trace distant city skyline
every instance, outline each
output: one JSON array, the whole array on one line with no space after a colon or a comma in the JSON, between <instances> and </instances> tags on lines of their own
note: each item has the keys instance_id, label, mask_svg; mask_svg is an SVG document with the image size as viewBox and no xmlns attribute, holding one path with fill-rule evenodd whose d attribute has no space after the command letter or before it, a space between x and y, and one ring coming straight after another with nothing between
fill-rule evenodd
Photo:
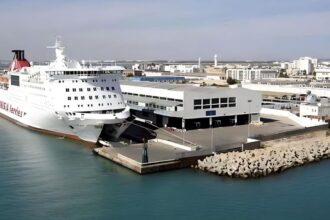
<instances>
[{"instance_id":1,"label":"distant city skyline","mask_svg":"<svg viewBox=\"0 0 330 220\"><path fill-rule=\"evenodd\" d=\"M247 1L229 0L207 0L203 1L173 0L162 1L158 0L111 0L107 1L73 0L43 1L39 0L23 1L13 0L9 1L3 0L0 4L1 33L0 38L0 60L8 60L12 57L11 49L25 49L28 60L50 60L54 58L54 51L45 48L54 43L56 36L61 36L68 56L74 59L97 60L197 60L199 56L203 60L212 60L214 54L218 54L218 59L235 61L246 60L291 60L303 56L309 56L319 58L329 58L330 44L330 30L327 25L330 18L330 2L322 0L251 0Z\"/></svg>"}]
</instances>

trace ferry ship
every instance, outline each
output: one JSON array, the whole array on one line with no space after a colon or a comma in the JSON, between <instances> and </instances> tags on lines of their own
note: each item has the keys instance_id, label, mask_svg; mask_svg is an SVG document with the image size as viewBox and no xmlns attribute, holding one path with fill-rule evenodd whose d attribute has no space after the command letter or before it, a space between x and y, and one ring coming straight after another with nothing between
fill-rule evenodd
<instances>
[{"instance_id":1,"label":"ferry ship","mask_svg":"<svg viewBox=\"0 0 330 220\"><path fill-rule=\"evenodd\" d=\"M98 140L104 126L107 125L107 130L111 130L113 136L118 137L126 128L125 121L130 116L129 107L125 105L121 91L119 81L120 75L124 68L117 66L100 67L90 66L86 66L76 61L69 59L65 56L64 49L60 39L57 39L54 46L48 48L55 48L56 59L48 65L31 65L29 61L25 59L24 50L13 50L14 54L14 58L8 70L4 71L0 76L0 114L6 118L11 120L21 125L32 129L65 137L82 140L88 142L96 143Z\"/></svg>"}]
</instances>

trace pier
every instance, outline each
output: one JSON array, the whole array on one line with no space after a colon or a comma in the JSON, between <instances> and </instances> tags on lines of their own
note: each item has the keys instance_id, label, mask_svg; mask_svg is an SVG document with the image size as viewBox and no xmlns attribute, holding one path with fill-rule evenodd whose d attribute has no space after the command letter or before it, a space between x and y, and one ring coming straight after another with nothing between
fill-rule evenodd
<instances>
[{"instance_id":1,"label":"pier","mask_svg":"<svg viewBox=\"0 0 330 220\"><path fill-rule=\"evenodd\" d=\"M258 137L261 141L250 138L245 142L241 139L237 139L234 134L244 137L247 140L247 125L231 127L226 127L214 128L213 133L213 140L210 141L211 129L207 129L188 131L184 133L181 131L175 131L175 136L180 137L184 136L184 140L168 136L163 132L157 130L157 139L148 140L147 146L143 143L117 142L113 142L108 146L104 146L94 149L94 153L102 157L110 160L135 172L141 174L145 174L188 167L194 167L198 164L198 160L202 160L215 154L226 153L235 151L237 152L261 148L268 144L275 143L284 138L306 135L310 133L327 130L327 126L323 126L311 128L303 128L296 125L292 122L281 118L274 118L271 120L265 121L264 125L260 126L254 125L250 125L250 133L252 137Z\"/></svg>"}]
</instances>

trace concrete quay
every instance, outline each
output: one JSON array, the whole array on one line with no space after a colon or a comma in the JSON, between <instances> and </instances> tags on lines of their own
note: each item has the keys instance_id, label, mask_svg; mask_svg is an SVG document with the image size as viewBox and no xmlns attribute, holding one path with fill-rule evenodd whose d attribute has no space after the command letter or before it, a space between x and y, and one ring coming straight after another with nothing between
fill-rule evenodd
<instances>
[{"instance_id":1,"label":"concrete quay","mask_svg":"<svg viewBox=\"0 0 330 220\"><path fill-rule=\"evenodd\" d=\"M221 127L212 129L207 129L193 130L184 132L180 131L174 131L156 130L157 135L157 139L148 140L148 161L143 161L144 147L142 143L133 143L127 139L120 142L111 142L111 146L107 147L95 148L94 153L104 158L108 159L137 173L142 174L152 173L162 171L182 168L194 166L198 165L198 160L202 160L216 153L223 153L235 151L250 150L258 148L274 139L276 144L279 139L284 139L292 136L303 135L319 131L324 131L328 127L322 126L307 129L300 126L291 121L284 118L275 117L264 119L264 125L249 125L250 129L245 125L230 127ZM247 138L248 128L250 131L250 135L261 141L251 142L246 142Z\"/></svg>"}]
</instances>

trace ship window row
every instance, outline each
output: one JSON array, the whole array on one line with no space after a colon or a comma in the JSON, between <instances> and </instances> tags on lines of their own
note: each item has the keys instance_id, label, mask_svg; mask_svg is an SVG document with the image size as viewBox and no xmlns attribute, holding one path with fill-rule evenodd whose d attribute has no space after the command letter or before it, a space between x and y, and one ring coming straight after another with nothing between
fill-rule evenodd
<instances>
[{"instance_id":1,"label":"ship window row","mask_svg":"<svg viewBox=\"0 0 330 220\"><path fill-rule=\"evenodd\" d=\"M91 80L83 79L81 80L72 80L72 83L77 83L81 81L82 82L89 82L87 81L94 82L98 82L98 80L96 79ZM66 81L62 80L58 80L58 83L63 83ZM101 79L100 81L102 82L106 82L106 79ZM118 80L116 79L112 79L112 82L116 82Z\"/></svg>"},{"instance_id":2,"label":"ship window row","mask_svg":"<svg viewBox=\"0 0 330 220\"><path fill-rule=\"evenodd\" d=\"M154 96L141 94L126 92L122 92L122 94L127 95L133 96L137 96L149 98L159 99L163 100L174 101L179 102L183 102L183 100L182 99L166 98L168 97Z\"/></svg>"},{"instance_id":3,"label":"ship window row","mask_svg":"<svg viewBox=\"0 0 330 220\"><path fill-rule=\"evenodd\" d=\"M96 70L98 71L92 70L88 70L90 71L49 71L47 72L51 75L49 76L58 75L77 75L88 76L100 74L121 74L122 72L122 70Z\"/></svg>"},{"instance_id":4,"label":"ship window row","mask_svg":"<svg viewBox=\"0 0 330 220\"><path fill-rule=\"evenodd\" d=\"M204 109L217 108L223 108L232 107L236 107L236 97L224 97L220 98L204 99L194 99L194 110Z\"/></svg>"},{"instance_id":5,"label":"ship window row","mask_svg":"<svg viewBox=\"0 0 330 220\"><path fill-rule=\"evenodd\" d=\"M27 87L34 89L42 90L45 91L45 88L44 87L40 87L31 85L27 85Z\"/></svg>"},{"instance_id":6,"label":"ship window row","mask_svg":"<svg viewBox=\"0 0 330 220\"><path fill-rule=\"evenodd\" d=\"M92 88L87 88L87 91L91 91L93 88L93 91L97 91L97 88L98 88L102 91L107 90L105 91L110 91L110 87L94 87ZM77 88L72 88L72 92L78 92L76 91L83 92L83 88L78 88L78 91ZM70 92L70 88L66 88L65 90L66 92ZM113 91L115 91L115 87L112 86L111 89Z\"/></svg>"},{"instance_id":7,"label":"ship window row","mask_svg":"<svg viewBox=\"0 0 330 220\"><path fill-rule=\"evenodd\" d=\"M107 105L105 106L110 106L113 104L111 103L98 103L99 108L100 107L103 106ZM84 107L84 105L85 104L78 104L77 107L80 107L78 108L83 107ZM93 107L93 104L89 104L85 105L85 106L90 107ZM65 105L62 107L67 108L71 107L69 106L71 105ZM123 102L118 102L118 106L119 105L123 104Z\"/></svg>"},{"instance_id":8,"label":"ship window row","mask_svg":"<svg viewBox=\"0 0 330 220\"><path fill-rule=\"evenodd\" d=\"M74 97L69 96L68 95L67 100L69 100L69 101L73 99L75 100L79 100L79 97L78 96L74 96ZM102 95L102 98L105 99L108 97L109 98L111 98L111 95ZM85 100L85 96L81 96L80 98L81 100ZM99 99L99 96L97 95L94 96L95 99ZM93 98L93 96L89 96L89 100L92 100ZM115 98L117 98L117 95L115 94L112 96Z\"/></svg>"}]
</instances>

